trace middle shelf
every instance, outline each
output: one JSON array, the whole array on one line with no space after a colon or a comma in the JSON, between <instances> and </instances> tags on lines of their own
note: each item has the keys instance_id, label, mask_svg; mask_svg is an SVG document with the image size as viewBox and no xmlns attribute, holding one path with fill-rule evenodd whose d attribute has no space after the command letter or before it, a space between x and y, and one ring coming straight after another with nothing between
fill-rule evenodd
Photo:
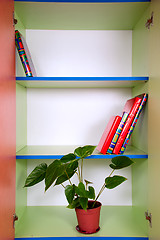
<instances>
[{"instance_id":1,"label":"middle shelf","mask_svg":"<svg viewBox=\"0 0 160 240\"><path fill-rule=\"evenodd\" d=\"M73 153L75 148L79 146L70 146L72 145L66 146L41 146L33 145L28 146L30 145L26 146L19 151L18 151L16 155L16 159L59 159L64 155L69 153ZM135 159L146 159L148 158L148 154L132 146L128 146L125 152L124 156L126 156ZM111 159L116 156L118 156L114 154L110 155L105 155L101 154L96 150L95 149L92 156L88 157L88 159Z\"/></svg>"},{"instance_id":2,"label":"middle shelf","mask_svg":"<svg viewBox=\"0 0 160 240\"><path fill-rule=\"evenodd\" d=\"M91 88L116 87L132 87L136 86L141 83L147 82L150 78L146 76L136 77L131 76L133 77L16 77L16 82L21 85L28 88L76 88L78 87Z\"/></svg>"}]
</instances>

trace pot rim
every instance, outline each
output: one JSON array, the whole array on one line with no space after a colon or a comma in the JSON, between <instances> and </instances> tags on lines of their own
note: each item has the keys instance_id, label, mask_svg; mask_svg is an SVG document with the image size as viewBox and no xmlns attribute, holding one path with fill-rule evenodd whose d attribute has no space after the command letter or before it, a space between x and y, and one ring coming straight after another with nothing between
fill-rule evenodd
<instances>
[{"instance_id":1,"label":"pot rim","mask_svg":"<svg viewBox=\"0 0 160 240\"><path fill-rule=\"evenodd\" d=\"M93 208L88 208L87 211L93 210L97 208L100 208L102 205L102 203L98 201L95 202L98 203L98 206L96 206ZM78 210L86 211L81 207L77 207L74 209L80 211ZM92 203L96 201L93 200L88 200L88 202Z\"/></svg>"}]
</instances>

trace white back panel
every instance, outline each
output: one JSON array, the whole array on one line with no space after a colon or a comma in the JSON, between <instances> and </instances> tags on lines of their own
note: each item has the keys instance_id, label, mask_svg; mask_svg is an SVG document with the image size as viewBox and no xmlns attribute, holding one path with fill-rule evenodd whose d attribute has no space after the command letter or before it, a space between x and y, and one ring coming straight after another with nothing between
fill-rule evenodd
<instances>
[{"instance_id":1,"label":"white back panel","mask_svg":"<svg viewBox=\"0 0 160 240\"><path fill-rule=\"evenodd\" d=\"M109 120L112 115L121 115L124 105L128 98L131 98L131 89L123 88L125 89L102 89L27 89L27 145L74 145L93 144L97 145L104 130Z\"/></svg>"},{"instance_id":2,"label":"white back panel","mask_svg":"<svg viewBox=\"0 0 160 240\"><path fill-rule=\"evenodd\" d=\"M26 30L26 38L29 49L31 53L32 59L35 66L36 70L38 76L65 76L63 77L72 76L116 76L131 76L132 72L132 31L95 31L73 30Z\"/></svg>"}]
</instances>

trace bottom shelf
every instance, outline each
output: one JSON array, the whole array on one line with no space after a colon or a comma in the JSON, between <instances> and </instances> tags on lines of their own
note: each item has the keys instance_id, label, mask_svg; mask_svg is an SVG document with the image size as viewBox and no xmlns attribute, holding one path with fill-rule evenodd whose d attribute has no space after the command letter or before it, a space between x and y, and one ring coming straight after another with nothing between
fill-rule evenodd
<instances>
[{"instance_id":1,"label":"bottom shelf","mask_svg":"<svg viewBox=\"0 0 160 240\"><path fill-rule=\"evenodd\" d=\"M77 224L77 220L76 218L75 211L68 209L64 206L30 206L26 208L23 216L16 222L15 235L16 238L44 237L45 240L48 237L86 237L86 235L77 232L75 228ZM130 206L102 206L101 212L100 225L100 231L87 237L107 237L106 239L110 240L108 237L116 237L111 239L112 240L119 239L123 239L127 240L131 238L137 240L142 238L142 240L147 240L148 232L148 226L145 219L144 214L140 214L141 211L138 208ZM121 237L123 238L116 238Z\"/></svg>"},{"instance_id":2,"label":"bottom shelf","mask_svg":"<svg viewBox=\"0 0 160 240\"><path fill-rule=\"evenodd\" d=\"M36 238L32 237L34 238L30 237L32 238L28 237L30 238L15 238L15 240L82 240L82 237L34 237ZM149 238L145 237L147 238L143 237L94 237L94 240L149 240ZM92 240L92 237L83 237L83 240Z\"/></svg>"}]
</instances>

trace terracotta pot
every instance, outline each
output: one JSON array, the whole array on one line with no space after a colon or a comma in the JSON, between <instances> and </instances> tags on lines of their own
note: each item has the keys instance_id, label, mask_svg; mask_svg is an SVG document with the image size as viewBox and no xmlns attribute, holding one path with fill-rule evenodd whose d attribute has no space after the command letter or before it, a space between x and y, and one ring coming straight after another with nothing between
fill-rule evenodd
<instances>
[{"instance_id":1,"label":"terracotta pot","mask_svg":"<svg viewBox=\"0 0 160 240\"><path fill-rule=\"evenodd\" d=\"M77 217L78 222L78 226L76 227L77 231L82 232L80 233L90 234L98 232L100 229L99 225L100 213L101 205L103 205L99 202L96 202L94 209L89 207L92 206L94 202L95 201L89 201L88 203L88 207L87 211L86 211L81 208L77 208L75 209Z\"/></svg>"}]
</instances>

